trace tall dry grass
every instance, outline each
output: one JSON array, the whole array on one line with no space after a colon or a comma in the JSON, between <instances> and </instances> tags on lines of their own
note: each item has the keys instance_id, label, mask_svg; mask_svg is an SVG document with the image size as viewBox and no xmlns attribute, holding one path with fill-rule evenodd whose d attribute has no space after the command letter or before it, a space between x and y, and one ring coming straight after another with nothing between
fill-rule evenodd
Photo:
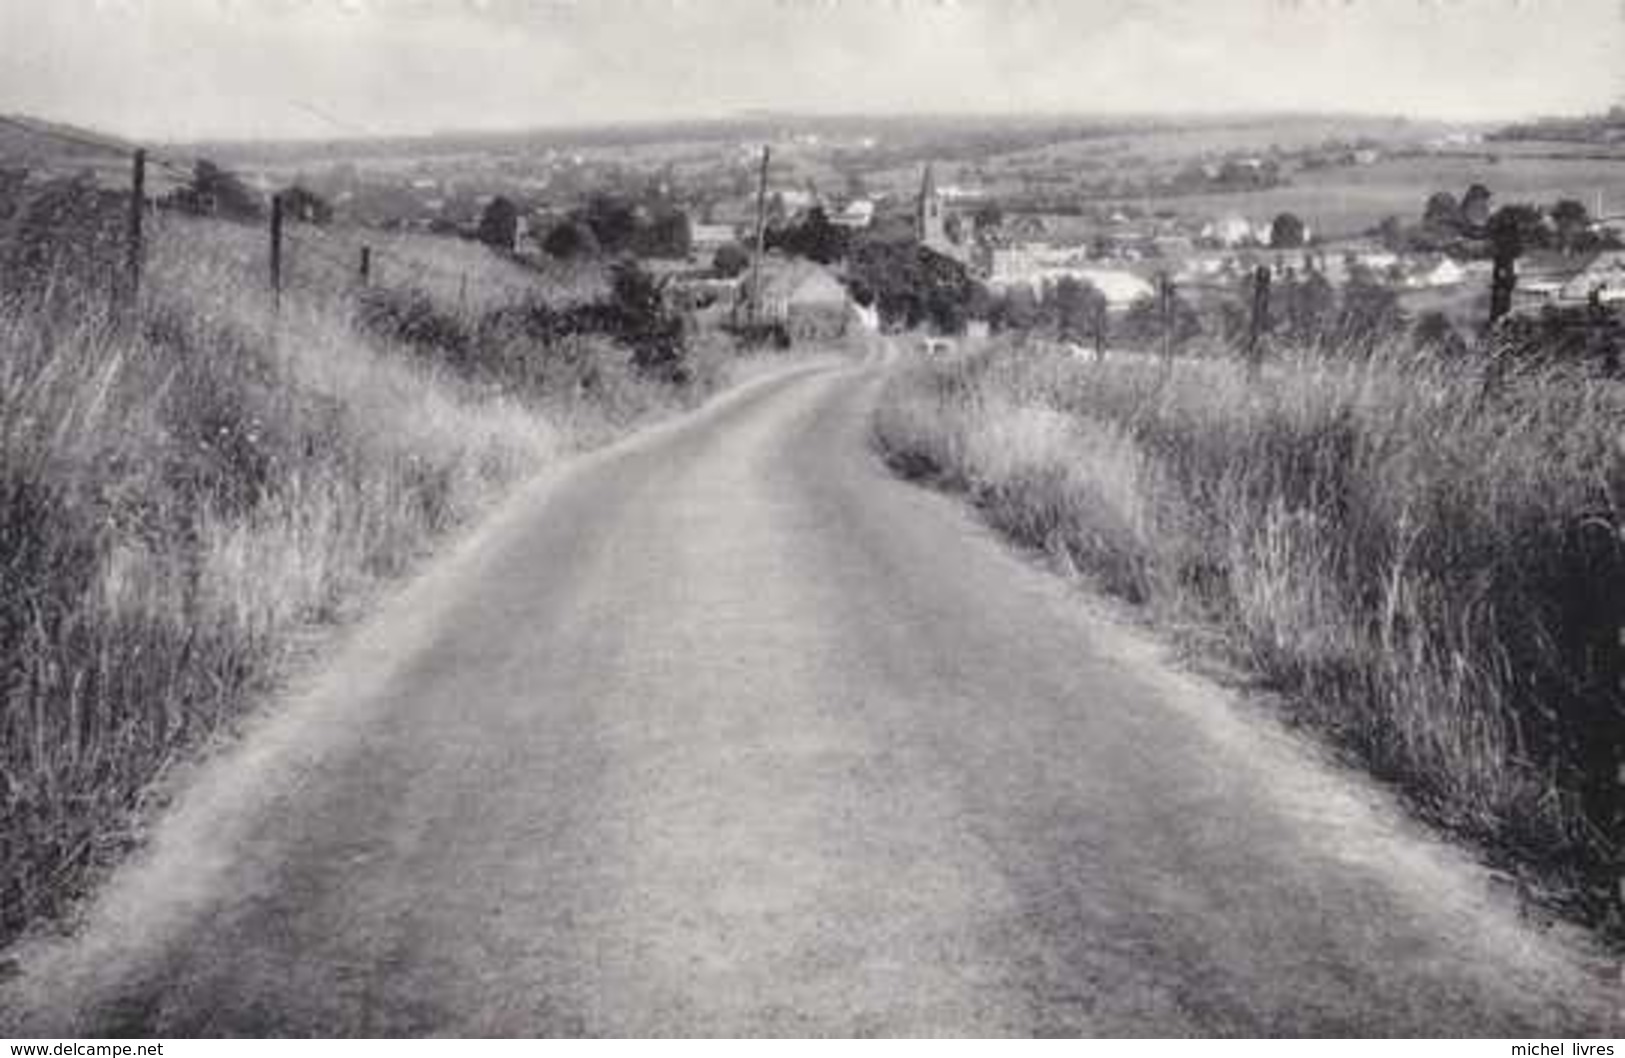
<instances>
[{"instance_id":1,"label":"tall dry grass","mask_svg":"<svg viewBox=\"0 0 1625 1058\"><path fill-rule=\"evenodd\" d=\"M640 395L635 410L605 409L605 390L524 395L473 383L450 367L358 324L351 278L342 267L290 249L289 285L273 338L263 233L219 223L162 217L157 222L139 323L112 307L82 269L60 282L37 282L0 305L0 940L59 908L95 864L117 848L123 820L170 762L199 744L282 672L297 630L332 617L360 588L402 570L435 539L471 517L517 479L567 450L603 439L647 412L693 399L669 384L622 377ZM502 297L571 299L574 289L490 257L429 241L394 251L454 257L482 291L479 267L502 270ZM627 350L602 344L554 356L626 375ZM458 289L421 292L439 312L476 314L491 304L467 305Z\"/></svg>"},{"instance_id":2,"label":"tall dry grass","mask_svg":"<svg viewBox=\"0 0 1625 1058\"><path fill-rule=\"evenodd\" d=\"M1222 361L1183 361L1172 372L1137 356L1095 365L1038 349L989 348L954 360L913 364L889 385L875 419L875 443L900 472L969 493L992 522L1025 544L1045 549L1117 593L1184 627L1216 631L1228 651L1288 696L1294 712L1402 787L1425 813L1579 893L1613 855L1618 835L1607 833L1625 705L1613 670L1625 608L1625 562L1619 536L1625 492L1625 386L1578 371L1541 370L1490 381L1471 368L1393 349L1356 362L1332 354L1300 355L1251 382L1242 367Z\"/></svg>"}]
</instances>

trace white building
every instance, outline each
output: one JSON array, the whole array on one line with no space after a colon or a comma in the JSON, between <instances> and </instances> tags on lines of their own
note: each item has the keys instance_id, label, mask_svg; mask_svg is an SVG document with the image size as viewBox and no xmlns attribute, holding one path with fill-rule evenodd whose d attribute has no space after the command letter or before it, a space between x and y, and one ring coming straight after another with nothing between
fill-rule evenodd
<instances>
[{"instance_id":1,"label":"white building","mask_svg":"<svg viewBox=\"0 0 1625 1058\"><path fill-rule=\"evenodd\" d=\"M1595 294L1602 303L1617 303L1625 301L1625 251L1607 251L1597 255L1586 267L1562 286L1559 296L1566 301L1587 301Z\"/></svg>"},{"instance_id":2,"label":"white building","mask_svg":"<svg viewBox=\"0 0 1625 1058\"><path fill-rule=\"evenodd\" d=\"M1126 270L1092 267L1050 267L1036 269L1022 276L993 277L989 281L989 286L997 291L1003 292L1015 287L1026 286L1036 295L1041 295L1046 288L1065 278L1072 278L1089 284L1103 293L1111 309L1123 309L1154 292L1152 284L1144 278Z\"/></svg>"},{"instance_id":3,"label":"white building","mask_svg":"<svg viewBox=\"0 0 1625 1058\"><path fill-rule=\"evenodd\" d=\"M718 224L692 223L690 227L691 244L696 252L705 251L712 251L724 245L738 241L736 230L732 225Z\"/></svg>"},{"instance_id":4,"label":"white building","mask_svg":"<svg viewBox=\"0 0 1625 1058\"><path fill-rule=\"evenodd\" d=\"M868 199L855 199L834 216L830 218L833 224L855 230L862 230L870 227L874 219L876 208L875 201Z\"/></svg>"},{"instance_id":5,"label":"white building","mask_svg":"<svg viewBox=\"0 0 1625 1058\"><path fill-rule=\"evenodd\" d=\"M1238 214L1231 214L1206 224L1201 231L1201 238L1228 247L1233 247L1251 243L1267 244L1269 240L1268 225L1255 225L1245 217Z\"/></svg>"}]
</instances>

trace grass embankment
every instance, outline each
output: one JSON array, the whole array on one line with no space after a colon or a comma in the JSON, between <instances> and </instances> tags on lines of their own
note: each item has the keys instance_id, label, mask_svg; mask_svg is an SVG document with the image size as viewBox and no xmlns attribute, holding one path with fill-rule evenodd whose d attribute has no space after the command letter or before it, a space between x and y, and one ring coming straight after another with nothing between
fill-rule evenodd
<instances>
[{"instance_id":1,"label":"grass embankment","mask_svg":"<svg viewBox=\"0 0 1625 1058\"><path fill-rule=\"evenodd\" d=\"M606 296L602 272L542 275L468 245L421 239L391 244L384 284L415 280L398 266L408 256L457 282L381 289L359 300L347 274L303 248L316 233L291 229L280 336L271 341L262 232L223 224L159 217L139 324L132 329L98 294L108 270L85 265L99 247L66 245L53 273L42 272L39 252L8 276L25 284L0 303L0 941L56 910L127 837L124 823L166 766L199 745L286 669L296 630L334 617L365 586L400 572L432 541L476 513L511 483L571 449L603 439L654 411L692 402L716 381L716 350L656 373L635 367L632 350L613 335L553 338L491 321L533 318Z\"/></svg>"},{"instance_id":2,"label":"grass embankment","mask_svg":"<svg viewBox=\"0 0 1625 1058\"><path fill-rule=\"evenodd\" d=\"M1396 781L1428 817L1480 839L1572 897L1607 859L1608 843L1581 796L1611 784L1622 702L1606 671L1625 600L1625 571L1618 534L1625 495L1625 394L1619 384L1554 370L1509 378L1492 391L1472 368L1399 353L1356 364L1328 356L1300 356L1252 384L1233 362L1186 361L1166 375L1156 361L1126 357L1099 365L1034 350L988 349L959 358L912 365L889 385L876 417L875 442L898 472L968 493L994 525L1172 624L1198 630L1285 695L1295 716L1330 734L1380 776Z\"/></svg>"}]
</instances>

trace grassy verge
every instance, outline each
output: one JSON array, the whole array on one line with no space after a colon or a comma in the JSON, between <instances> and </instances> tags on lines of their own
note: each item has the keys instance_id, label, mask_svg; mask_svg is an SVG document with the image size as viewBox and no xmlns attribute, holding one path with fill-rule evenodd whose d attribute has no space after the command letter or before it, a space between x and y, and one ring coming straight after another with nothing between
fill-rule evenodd
<instances>
[{"instance_id":1,"label":"grassy verge","mask_svg":"<svg viewBox=\"0 0 1625 1058\"><path fill-rule=\"evenodd\" d=\"M1609 667L1625 605L1625 571L1619 535L1625 491L1625 393L1619 383L1553 370L1506 378L1492 389L1468 367L1397 352L1354 363L1331 356L1301 356L1252 382L1230 362L1188 361L1166 374L1154 361L1125 357L1097 365L1039 351L989 348L959 358L912 365L889 385L876 416L874 442L898 472L969 494L992 523L1023 544L1043 549L1162 620L1197 629L1287 697L1293 712L1403 789L1424 815L1475 838L1581 905L1615 850L1602 820L1614 788L1612 755L1620 744L1622 701Z\"/></svg>"},{"instance_id":2,"label":"grassy verge","mask_svg":"<svg viewBox=\"0 0 1625 1058\"><path fill-rule=\"evenodd\" d=\"M723 348L701 341L656 372L640 368L624 334L562 337L489 322L591 303L605 291L603 275L543 276L464 244L419 239L391 244L392 263L414 254L437 275L468 275L471 296L399 275L362 301L345 274L291 240L280 327L272 339L261 233L224 224L159 217L142 309L136 324L94 292L100 274L83 260L30 262L27 286L0 302L0 942L60 908L124 839L121 825L169 763L193 750L284 671L298 630L333 617L366 586L399 573L431 543L478 512L518 479L570 450L597 443L660 411L691 404L720 383ZM456 332L449 346L436 326Z\"/></svg>"}]
</instances>

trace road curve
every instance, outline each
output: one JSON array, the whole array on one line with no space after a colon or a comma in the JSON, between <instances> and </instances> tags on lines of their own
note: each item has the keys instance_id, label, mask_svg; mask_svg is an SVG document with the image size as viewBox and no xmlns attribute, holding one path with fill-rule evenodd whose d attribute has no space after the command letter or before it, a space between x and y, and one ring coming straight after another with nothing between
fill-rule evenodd
<instances>
[{"instance_id":1,"label":"road curve","mask_svg":"<svg viewBox=\"0 0 1625 1058\"><path fill-rule=\"evenodd\" d=\"M17 1031L82 1035L1423 1034L1513 1036L1607 1031L1605 989L1570 942L1525 925L1463 854L1419 832L1371 785L1334 767L1267 718L1163 664L1155 647L992 539L951 500L890 479L865 447L866 420L884 364L819 364L775 373L682 420L580 461L527 490L354 634L330 667L199 772L158 826L148 851L112 878L75 938L27 946L0 1002Z\"/></svg>"}]
</instances>

